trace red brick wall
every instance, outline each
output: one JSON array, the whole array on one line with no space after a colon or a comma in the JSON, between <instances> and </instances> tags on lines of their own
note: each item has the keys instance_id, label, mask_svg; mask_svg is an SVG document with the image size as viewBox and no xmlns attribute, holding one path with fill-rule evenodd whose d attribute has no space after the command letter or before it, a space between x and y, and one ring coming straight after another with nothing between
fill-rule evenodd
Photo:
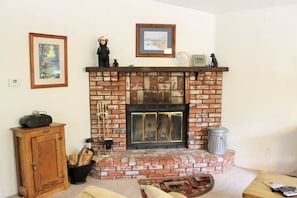
<instances>
[{"instance_id":1,"label":"red brick wall","mask_svg":"<svg viewBox=\"0 0 297 198\"><path fill-rule=\"evenodd\" d=\"M211 126L220 126L221 120L221 105L222 83L223 72L200 72L198 75L194 72L111 72L89 72L90 105L91 135L95 142L99 135L97 113L97 103L100 102L107 104L109 116L107 120L108 128L106 132L107 137L112 137L113 141L113 151L126 150L126 119L125 104L131 104L158 103L163 103L180 104L184 103L189 104L188 127L188 147L191 149L196 148L200 149L207 148L207 128ZM102 126L99 127L102 133ZM96 141L94 146L96 150Z\"/></svg>"}]
</instances>

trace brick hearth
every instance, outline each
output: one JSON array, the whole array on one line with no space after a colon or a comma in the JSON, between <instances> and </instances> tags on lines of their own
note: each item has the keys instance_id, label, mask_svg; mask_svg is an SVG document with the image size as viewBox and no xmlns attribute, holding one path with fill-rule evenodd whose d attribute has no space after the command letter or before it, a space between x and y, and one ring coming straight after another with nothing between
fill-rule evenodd
<instances>
[{"instance_id":1,"label":"brick hearth","mask_svg":"<svg viewBox=\"0 0 297 198\"><path fill-rule=\"evenodd\" d=\"M97 103L100 102L106 104L109 115L107 122L108 128L106 133L113 141L113 154L109 157L97 159L98 163L91 174L103 179L110 179L143 176L148 175L143 173L148 172L152 176L162 176L181 173L182 174L192 174L195 172L221 172L233 164L234 151L228 151L224 156L218 156L212 155L206 152L208 141L208 127L216 126L220 126L221 122L221 104L223 72L229 69L225 67L215 68L179 67L136 67L132 68L126 67L110 68L89 67L85 68L89 75L90 112L91 122L91 136L94 141L93 146L94 150L98 151L98 142L99 132L97 114ZM144 103L173 104L189 104L188 124L187 129L188 141L188 148L176 151L173 155L168 155L168 150L166 150L166 155L159 149L154 152L139 150L126 150L126 104L146 104Z\"/></svg>"},{"instance_id":2,"label":"brick hearth","mask_svg":"<svg viewBox=\"0 0 297 198\"><path fill-rule=\"evenodd\" d=\"M224 155L214 155L209 153L204 150L196 149L149 149L147 150L127 150L113 153L111 156L94 158L98 162L91 172L91 175L97 178L105 180L109 179L148 178L166 177L175 176L182 176L193 175L201 172L206 173L220 174L227 170L234 165L234 151L228 149Z\"/></svg>"}]
</instances>

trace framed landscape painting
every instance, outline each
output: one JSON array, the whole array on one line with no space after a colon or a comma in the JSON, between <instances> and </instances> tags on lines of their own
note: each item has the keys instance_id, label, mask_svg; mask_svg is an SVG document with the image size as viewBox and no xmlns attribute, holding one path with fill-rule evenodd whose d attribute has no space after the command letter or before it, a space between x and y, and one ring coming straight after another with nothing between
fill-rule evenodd
<instances>
[{"instance_id":1,"label":"framed landscape painting","mask_svg":"<svg viewBox=\"0 0 297 198\"><path fill-rule=\"evenodd\" d=\"M62 87L68 86L68 80L67 57L67 37L63 36L46 34L33 33L29 33L30 60L30 69L31 87L32 89L39 88Z\"/></svg>"},{"instance_id":2,"label":"framed landscape painting","mask_svg":"<svg viewBox=\"0 0 297 198\"><path fill-rule=\"evenodd\" d=\"M176 29L176 25L172 24L136 24L136 57L161 57L174 58L175 56L175 43Z\"/></svg>"}]
</instances>

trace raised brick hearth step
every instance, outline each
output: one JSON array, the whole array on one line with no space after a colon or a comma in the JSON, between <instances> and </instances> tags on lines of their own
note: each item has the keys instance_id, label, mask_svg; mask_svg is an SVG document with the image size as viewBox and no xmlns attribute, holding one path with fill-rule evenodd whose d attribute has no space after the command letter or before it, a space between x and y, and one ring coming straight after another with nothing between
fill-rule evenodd
<instances>
[{"instance_id":1,"label":"raised brick hearth step","mask_svg":"<svg viewBox=\"0 0 297 198\"><path fill-rule=\"evenodd\" d=\"M192 175L196 173L209 173L220 174L234 165L234 160L235 150L227 150L225 154L221 155L214 155L204 150L190 149L182 148L180 149L157 149L135 150L116 151L109 156L101 157L93 157L96 163L91 172L91 176L105 180L111 179L134 178L149 178Z\"/></svg>"}]
</instances>

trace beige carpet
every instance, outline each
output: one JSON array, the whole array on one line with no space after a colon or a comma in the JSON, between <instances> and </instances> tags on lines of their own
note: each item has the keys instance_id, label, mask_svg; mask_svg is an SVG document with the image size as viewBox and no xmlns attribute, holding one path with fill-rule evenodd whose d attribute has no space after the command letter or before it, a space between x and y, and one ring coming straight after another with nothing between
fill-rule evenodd
<instances>
[{"instance_id":1,"label":"beige carpet","mask_svg":"<svg viewBox=\"0 0 297 198\"><path fill-rule=\"evenodd\" d=\"M250 183L254 179L258 173L258 171L249 170L237 167L233 167L225 172L226 173L213 175L215 182L214 188L209 192L204 195L198 197L200 198L237 198L242 197L242 192ZM110 180L99 180L92 177L87 177L87 181L85 184L75 185L70 184L70 187L65 191L53 194L50 198L75 198L83 189L89 185L93 185L102 187L122 194L130 198L141 198L141 195L137 181L137 179L132 179ZM9 198L16 198L19 196L13 196Z\"/></svg>"},{"instance_id":2,"label":"beige carpet","mask_svg":"<svg viewBox=\"0 0 297 198\"><path fill-rule=\"evenodd\" d=\"M297 170L294 171L287 174L288 175L293 177L297 177Z\"/></svg>"},{"instance_id":3,"label":"beige carpet","mask_svg":"<svg viewBox=\"0 0 297 198\"><path fill-rule=\"evenodd\" d=\"M237 167L233 167L225 172L224 174L220 174L214 175L215 184L213 189L208 193L199 197L200 198L218 198L218 196L221 198L235 198L242 197L242 192L256 176L259 172L244 169ZM63 192L54 194L51 198L66 198L71 197L73 198L88 185L93 185L102 187L122 194L132 198L141 198L141 195L137 181L137 179L110 180L104 180L104 181L96 179L92 177L87 177L87 183L79 185L70 185L69 189Z\"/></svg>"}]
</instances>

